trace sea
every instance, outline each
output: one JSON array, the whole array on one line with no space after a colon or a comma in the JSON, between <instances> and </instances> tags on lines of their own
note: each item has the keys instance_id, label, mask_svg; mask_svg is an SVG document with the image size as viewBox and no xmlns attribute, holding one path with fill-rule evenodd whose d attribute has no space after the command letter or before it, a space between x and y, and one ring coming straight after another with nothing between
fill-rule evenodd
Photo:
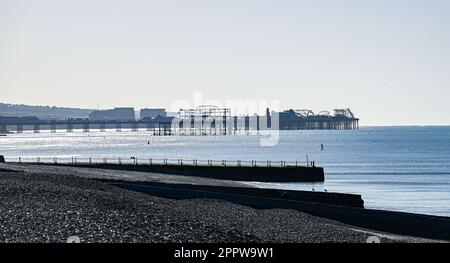
<instances>
[{"instance_id":1,"label":"sea","mask_svg":"<svg viewBox=\"0 0 450 263\"><path fill-rule=\"evenodd\" d=\"M32 161L38 158L42 160L72 160L76 158L80 161L90 158L111 162L121 159L122 161L157 162L162 160L190 162L195 159L204 162L211 160L221 164L225 159L229 165L238 160L242 162L258 161L258 165L267 165L267 161L274 165L284 162L291 165L305 165L313 161L325 170L325 183L266 183L250 182L249 184L259 187L298 190L335 192L361 194L367 208L444 216L450 216L450 127L363 127L359 130L347 131L278 131L270 135L253 133L222 136L156 136L151 132L142 130L138 131L124 130L118 132L114 130L84 132L76 130L70 134L65 131L33 133L29 132L0 136L0 155L4 155L8 161ZM270 146L264 145L263 141L269 137L275 139Z\"/></svg>"}]
</instances>

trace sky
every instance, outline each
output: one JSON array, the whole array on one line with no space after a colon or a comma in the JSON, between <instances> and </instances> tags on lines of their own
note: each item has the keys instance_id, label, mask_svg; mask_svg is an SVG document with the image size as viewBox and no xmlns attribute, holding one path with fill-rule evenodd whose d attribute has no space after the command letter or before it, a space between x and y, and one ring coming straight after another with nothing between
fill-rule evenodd
<instances>
[{"instance_id":1,"label":"sky","mask_svg":"<svg viewBox=\"0 0 450 263\"><path fill-rule=\"evenodd\" d=\"M194 101L194 97L201 93L202 102L217 101L276 101L280 109L312 109L317 112L337 108L350 108L361 121L361 125L450 125L450 1L426 0L328 0L303 1L299 0L229 0L225 1L203 0L125 1L87 0L66 1L50 0L0 0L0 102L37 105L48 105L91 108L111 108L117 106L133 106L137 108L165 107L170 110L181 101Z\"/></svg>"}]
</instances>

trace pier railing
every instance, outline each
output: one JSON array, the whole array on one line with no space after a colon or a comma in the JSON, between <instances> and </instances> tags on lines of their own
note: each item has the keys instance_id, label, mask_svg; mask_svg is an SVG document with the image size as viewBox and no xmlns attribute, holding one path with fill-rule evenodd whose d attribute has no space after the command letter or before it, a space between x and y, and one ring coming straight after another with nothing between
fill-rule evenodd
<instances>
[{"instance_id":1,"label":"pier railing","mask_svg":"<svg viewBox=\"0 0 450 263\"><path fill-rule=\"evenodd\" d=\"M5 162L20 163L45 164L115 164L119 164L128 165L132 164L137 165L173 165L184 166L182 165L191 166L231 166L262 167L308 167L315 165L312 163L302 162L298 161L268 160L263 161L251 160L222 160L200 159L182 159L154 158L122 157L104 157L106 158L98 157L5 157Z\"/></svg>"}]
</instances>

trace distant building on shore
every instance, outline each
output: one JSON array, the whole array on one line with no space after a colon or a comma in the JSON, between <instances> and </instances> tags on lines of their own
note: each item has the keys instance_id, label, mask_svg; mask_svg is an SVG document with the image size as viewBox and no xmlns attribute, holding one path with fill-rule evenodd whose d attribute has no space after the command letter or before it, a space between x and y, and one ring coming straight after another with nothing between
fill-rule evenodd
<instances>
[{"instance_id":1,"label":"distant building on shore","mask_svg":"<svg viewBox=\"0 0 450 263\"><path fill-rule=\"evenodd\" d=\"M167 113L165 109L163 108L157 108L151 109L145 108L147 109L141 109L140 112L140 119L149 118L153 118L159 116L163 117L167 117Z\"/></svg>"},{"instance_id":2,"label":"distant building on shore","mask_svg":"<svg viewBox=\"0 0 450 263\"><path fill-rule=\"evenodd\" d=\"M89 120L99 121L102 120L119 120L124 121L131 120L135 120L135 112L133 107L125 107L123 108L117 108L106 110L98 110L94 111L89 114Z\"/></svg>"}]
</instances>

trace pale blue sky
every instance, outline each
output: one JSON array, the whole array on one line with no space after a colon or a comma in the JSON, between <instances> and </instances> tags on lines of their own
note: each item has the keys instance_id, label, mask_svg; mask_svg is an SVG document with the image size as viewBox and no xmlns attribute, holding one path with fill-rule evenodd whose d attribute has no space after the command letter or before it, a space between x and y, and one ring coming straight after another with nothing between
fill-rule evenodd
<instances>
[{"instance_id":1,"label":"pale blue sky","mask_svg":"<svg viewBox=\"0 0 450 263\"><path fill-rule=\"evenodd\" d=\"M133 1L114 1L0 0L0 102L97 108L120 106L149 107L170 106L177 99L193 99L193 92L202 92L205 99L252 99L279 100L282 108L310 108L316 110L350 107L365 125L420 124L450 124L450 1L377 0L333 1L262 1L229 0L225 1Z\"/></svg>"}]
</instances>

